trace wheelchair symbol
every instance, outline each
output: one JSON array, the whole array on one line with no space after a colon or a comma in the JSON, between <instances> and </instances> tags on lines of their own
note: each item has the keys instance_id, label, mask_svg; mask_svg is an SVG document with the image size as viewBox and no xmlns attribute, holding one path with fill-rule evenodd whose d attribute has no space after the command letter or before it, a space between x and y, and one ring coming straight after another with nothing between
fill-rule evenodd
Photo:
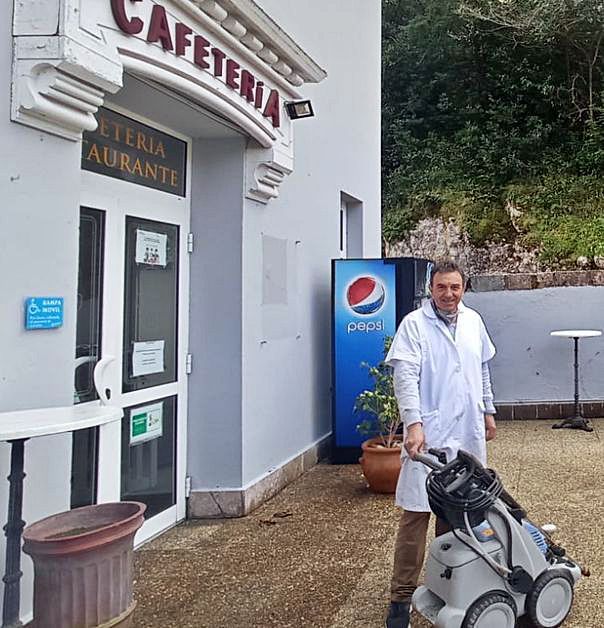
<instances>
[{"instance_id":1,"label":"wheelchair symbol","mask_svg":"<svg viewBox=\"0 0 604 628\"><path fill-rule=\"evenodd\" d=\"M35 315L39 313L40 309L38 305L32 300L29 305L28 308L28 313L31 315Z\"/></svg>"}]
</instances>

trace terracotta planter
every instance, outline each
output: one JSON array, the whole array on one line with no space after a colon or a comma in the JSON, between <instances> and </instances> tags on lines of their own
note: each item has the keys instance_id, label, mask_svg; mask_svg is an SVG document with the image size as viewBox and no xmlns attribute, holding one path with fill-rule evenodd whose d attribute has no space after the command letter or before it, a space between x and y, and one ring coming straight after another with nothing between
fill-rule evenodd
<instances>
[{"instance_id":1,"label":"terracotta planter","mask_svg":"<svg viewBox=\"0 0 604 628\"><path fill-rule=\"evenodd\" d=\"M382 441L378 438L372 438L362 443L362 456L359 460L364 475L371 490L378 493L386 493L390 494L395 492L401 465L401 450L399 447L389 448L376 446Z\"/></svg>"},{"instance_id":2,"label":"terracotta planter","mask_svg":"<svg viewBox=\"0 0 604 628\"><path fill-rule=\"evenodd\" d=\"M34 563L34 619L30 628L75 628L116 627L125 628L131 625L135 603L132 596L133 574L133 537L143 523L146 506L136 501L93 505L54 515L28 526L23 533L24 543L23 550L31 556Z\"/></svg>"}]
</instances>

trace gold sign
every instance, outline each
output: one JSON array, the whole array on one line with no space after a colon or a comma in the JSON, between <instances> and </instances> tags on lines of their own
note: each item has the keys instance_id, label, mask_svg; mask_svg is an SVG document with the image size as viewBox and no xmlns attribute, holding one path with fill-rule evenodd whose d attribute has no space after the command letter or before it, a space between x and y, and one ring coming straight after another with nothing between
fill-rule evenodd
<instances>
[{"instance_id":1,"label":"gold sign","mask_svg":"<svg viewBox=\"0 0 604 628\"><path fill-rule=\"evenodd\" d=\"M94 172L182 196L186 196L186 166L187 144L183 141L132 119L105 108L100 108L96 116L98 124L97 130L83 133L82 156L82 169Z\"/></svg>"}]
</instances>

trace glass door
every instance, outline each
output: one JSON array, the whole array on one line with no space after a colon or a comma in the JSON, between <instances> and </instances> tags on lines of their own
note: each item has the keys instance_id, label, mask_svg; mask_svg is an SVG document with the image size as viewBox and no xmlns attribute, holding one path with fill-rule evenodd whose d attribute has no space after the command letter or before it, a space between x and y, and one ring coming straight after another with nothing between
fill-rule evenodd
<instances>
[{"instance_id":1,"label":"glass door","mask_svg":"<svg viewBox=\"0 0 604 628\"><path fill-rule=\"evenodd\" d=\"M104 212L82 206L80 212L79 235L79 257L76 334L76 344L74 370L74 404L86 403L99 399L93 381L93 371L101 355L103 256L105 244L104 231ZM71 508L94 504L96 499L98 427L73 432L72 452Z\"/></svg>"},{"instance_id":2,"label":"glass door","mask_svg":"<svg viewBox=\"0 0 604 628\"><path fill-rule=\"evenodd\" d=\"M86 323L84 313L78 319L78 343L89 348L79 348L82 360L76 378L76 390L81 402L97 403L95 385L89 390L95 368L94 379L101 396L124 410L123 422L101 426L95 434L82 435L77 445L74 438L74 478L72 482L84 499L100 502L130 500L144 502L147 507L145 523L134 541L139 543L169 527L185 516L185 479L187 388L186 359L188 349L189 265L187 246L191 205L188 197L109 177L101 173L82 170L82 222L89 213L102 227L98 239L101 243L99 291L96 326ZM80 274L88 276L93 239L81 227ZM93 450L97 465L89 462ZM86 325L93 330L84 338Z\"/></svg>"},{"instance_id":3,"label":"glass door","mask_svg":"<svg viewBox=\"0 0 604 628\"><path fill-rule=\"evenodd\" d=\"M177 382L179 373L178 355L179 227L175 225L126 216L124 307L124 322L122 356L122 396L127 405L122 426L121 461L121 499L146 502L148 517L152 517L176 505L176 448L178 432L176 421L178 402Z\"/></svg>"}]
</instances>

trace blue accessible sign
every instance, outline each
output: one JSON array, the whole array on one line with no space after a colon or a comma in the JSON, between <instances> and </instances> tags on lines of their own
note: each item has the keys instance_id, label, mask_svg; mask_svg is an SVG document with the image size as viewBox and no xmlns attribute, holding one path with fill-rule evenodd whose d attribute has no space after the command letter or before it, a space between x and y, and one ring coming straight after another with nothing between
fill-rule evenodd
<instances>
[{"instance_id":1,"label":"blue accessible sign","mask_svg":"<svg viewBox=\"0 0 604 628\"><path fill-rule=\"evenodd\" d=\"M64 301L64 297L28 297L25 302L25 330L44 329L53 329L61 327L63 323Z\"/></svg>"}]
</instances>

